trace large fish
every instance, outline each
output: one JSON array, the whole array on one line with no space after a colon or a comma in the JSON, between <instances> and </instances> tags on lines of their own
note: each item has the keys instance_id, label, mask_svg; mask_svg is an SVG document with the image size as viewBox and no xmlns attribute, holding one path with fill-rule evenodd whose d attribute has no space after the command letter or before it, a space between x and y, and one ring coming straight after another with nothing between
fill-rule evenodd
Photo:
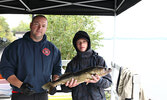
<instances>
[{"instance_id":1,"label":"large fish","mask_svg":"<svg viewBox=\"0 0 167 100\"><path fill-rule=\"evenodd\" d=\"M42 88L49 91L50 92L53 88L57 86L57 85L64 84L68 81L70 81L73 77L73 79L77 80L78 83L82 83L86 81L86 80L90 80L94 79L92 77L92 75L99 75L101 77L106 75L110 73L112 71L110 70L112 69L103 67L97 66L99 67L90 67L82 70L75 73L66 73L59 77L59 79L55 81L51 82L49 82L43 85Z\"/></svg>"}]
</instances>

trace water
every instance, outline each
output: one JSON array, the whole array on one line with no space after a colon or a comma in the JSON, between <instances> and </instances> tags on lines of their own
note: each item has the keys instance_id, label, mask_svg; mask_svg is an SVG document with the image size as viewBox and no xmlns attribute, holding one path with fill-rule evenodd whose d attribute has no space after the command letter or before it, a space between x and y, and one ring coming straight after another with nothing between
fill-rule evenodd
<instances>
[{"instance_id":1,"label":"water","mask_svg":"<svg viewBox=\"0 0 167 100\"><path fill-rule=\"evenodd\" d=\"M114 41L114 45L113 44L113 40L103 40L102 42L104 45L104 47L98 49L97 51L106 61L109 67L110 65L111 67L111 61L113 61L119 65L122 66L126 67L130 67L134 72L139 74L141 77L141 81L142 89L143 87L145 93L148 98L151 98L151 100L165 100L167 94L165 90L167 89L166 83L167 85L167 79L164 77L167 76L166 70L165 70L167 66L166 60L167 58L167 40L163 39L118 39Z\"/></svg>"}]
</instances>

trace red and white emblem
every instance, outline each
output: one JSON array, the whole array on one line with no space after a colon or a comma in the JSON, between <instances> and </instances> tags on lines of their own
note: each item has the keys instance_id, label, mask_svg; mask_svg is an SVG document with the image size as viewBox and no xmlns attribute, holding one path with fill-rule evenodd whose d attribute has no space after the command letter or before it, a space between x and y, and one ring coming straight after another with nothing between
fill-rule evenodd
<instances>
[{"instance_id":1,"label":"red and white emblem","mask_svg":"<svg viewBox=\"0 0 167 100\"><path fill-rule=\"evenodd\" d=\"M47 56L51 55L50 54L50 50L48 48L44 48L42 51L43 54Z\"/></svg>"}]
</instances>

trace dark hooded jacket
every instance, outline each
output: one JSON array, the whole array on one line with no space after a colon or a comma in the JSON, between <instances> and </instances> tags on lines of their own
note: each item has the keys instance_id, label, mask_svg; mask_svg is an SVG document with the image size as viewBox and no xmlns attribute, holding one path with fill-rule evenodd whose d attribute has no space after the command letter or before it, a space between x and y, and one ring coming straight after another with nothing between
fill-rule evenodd
<instances>
[{"instance_id":1,"label":"dark hooded jacket","mask_svg":"<svg viewBox=\"0 0 167 100\"><path fill-rule=\"evenodd\" d=\"M50 80L51 75L61 75L61 58L60 51L50 42L46 40L46 35L44 35L43 39L39 42L34 42L30 37L30 32L27 32L23 37L23 38L17 40L12 43L7 47L5 49L2 56L0 66L0 72L4 78L8 79L8 77L12 75L16 75L17 78L23 82L31 84L34 87L32 88L36 93L40 93L46 91L42 89L42 85L43 85L51 80L51 78ZM15 91L19 91L21 90L14 86L12 86L13 90Z\"/></svg>"},{"instance_id":2,"label":"dark hooded jacket","mask_svg":"<svg viewBox=\"0 0 167 100\"><path fill-rule=\"evenodd\" d=\"M105 62L103 58L96 53L95 51L91 49L90 39L87 33L83 31L80 31L76 33L73 40L73 44L77 52L77 54L68 64L65 73L70 72L77 72L85 68L90 67L96 67L97 65L105 67L107 67ZM73 100L106 100L105 96L104 89L110 87L112 82L111 83L111 78L110 74L108 74L100 79L97 83L89 83L87 86L85 82L80 84L77 86L72 88L72 96ZM88 50L87 48L86 52L79 52L76 46L76 41L81 38L85 38L88 42ZM68 87L63 86L63 90L68 89L70 88L66 88Z\"/></svg>"}]
</instances>

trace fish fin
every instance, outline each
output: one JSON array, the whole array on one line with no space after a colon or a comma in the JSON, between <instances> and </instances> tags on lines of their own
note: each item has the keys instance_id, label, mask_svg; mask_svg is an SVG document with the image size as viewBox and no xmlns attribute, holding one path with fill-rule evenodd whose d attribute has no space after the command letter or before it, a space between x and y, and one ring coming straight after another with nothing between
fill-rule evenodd
<instances>
[{"instance_id":1,"label":"fish fin","mask_svg":"<svg viewBox=\"0 0 167 100\"><path fill-rule=\"evenodd\" d=\"M88 81L91 79L86 79L85 81L87 86L89 83Z\"/></svg>"},{"instance_id":2,"label":"fish fin","mask_svg":"<svg viewBox=\"0 0 167 100\"><path fill-rule=\"evenodd\" d=\"M90 84L88 83L90 82L86 82L86 85Z\"/></svg>"}]
</instances>

